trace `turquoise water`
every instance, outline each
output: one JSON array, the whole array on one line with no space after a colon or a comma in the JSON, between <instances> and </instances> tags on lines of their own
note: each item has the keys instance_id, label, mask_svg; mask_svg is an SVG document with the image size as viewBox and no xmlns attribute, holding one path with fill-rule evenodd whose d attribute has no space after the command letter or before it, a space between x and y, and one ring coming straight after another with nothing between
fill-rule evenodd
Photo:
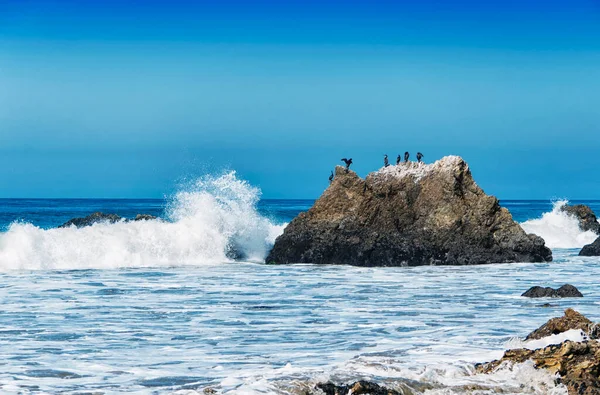
<instances>
[{"instance_id":1,"label":"turquoise water","mask_svg":"<svg viewBox=\"0 0 600 395\"><path fill-rule=\"evenodd\" d=\"M555 262L544 264L504 264L464 267L370 268L316 266L312 265L267 266L258 259L285 223L312 204L309 200L259 200L242 188L234 194L217 195L202 188L170 200L0 200L0 306L0 393L200 393L208 387L223 393L299 393L319 380L341 381L367 378L394 386L403 380L415 380L432 388L427 393L451 394L476 393L465 389L467 383L487 387L492 394L500 387L507 393L565 393L546 376L528 366L491 377L471 374L472 364L498 356L514 336L522 336L570 306L598 321L600 297L595 278L600 274L600 258L578 258L578 247L554 249ZM72 218L96 211L114 212L129 218L144 212L164 218L164 222L101 224L85 229L50 229ZM547 215L541 225L551 229L556 219L564 220L549 201L502 201L520 223ZM547 301L525 299L518 296L532 285L558 286L568 282L580 288L585 298L550 300L551 307L539 307ZM251 262L231 262L219 249L232 240L243 247L255 259ZM600 201L583 201L599 211Z\"/></svg>"}]
</instances>

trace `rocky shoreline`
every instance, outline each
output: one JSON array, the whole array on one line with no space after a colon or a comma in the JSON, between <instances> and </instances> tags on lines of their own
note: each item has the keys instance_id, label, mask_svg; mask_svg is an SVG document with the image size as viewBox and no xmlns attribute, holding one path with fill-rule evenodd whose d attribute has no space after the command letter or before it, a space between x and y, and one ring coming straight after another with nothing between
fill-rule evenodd
<instances>
[{"instance_id":1,"label":"rocky shoreline","mask_svg":"<svg viewBox=\"0 0 600 395\"><path fill-rule=\"evenodd\" d=\"M583 341L566 340L559 343L532 349L527 348L511 349L505 352L501 359L482 363L476 364L472 374L491 374L500 369L509 368L514 365L531 361L536 369L543 369L556 376L555 383L565 385L569 395L596 395L600 393L600 327L573 309L567 309L562 317L553 318L527 336L524 341L544 339L550 336L575 332L580 332ZM383 395L404 395L422 393L413 391L414 387L404 389L403 383L399 383L397 387L389 388L371 381L361 380L346 384L337 384L333 382L322 382L315 385L313 389L305 393L313 395L321 394L332 395L360 394ZM477 389L472 386L464 390L470 392ZM425 383L422 390L428 389ZM482 387L482 392L487 389Z\"/></svg>"},{"instance_id":2,"label":"rocky shoreline","mask_svg":"<svg viewBox=\"0 0 600 395\"><path fill-rule=\"evenodd\" d=\"M345 264L364 266L466 265L514 262L550 262L553 256L541 237L526 233L494 196L486 195L474 181L469 167L461 157L449 156L429 165L411 162L383 168L362 179L353 171L338 166L332 183L310 210L297 216L277 239L267 259L267 263L283 264L294 263Z\"/></svg>"}]
</instances>

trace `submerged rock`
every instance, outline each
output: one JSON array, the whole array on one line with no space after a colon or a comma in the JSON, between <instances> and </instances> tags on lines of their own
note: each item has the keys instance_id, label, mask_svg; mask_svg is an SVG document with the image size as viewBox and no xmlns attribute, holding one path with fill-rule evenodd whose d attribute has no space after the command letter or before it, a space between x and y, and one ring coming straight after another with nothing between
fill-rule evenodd
<instances>
[{"instance_id":1,"label":"submerged rock","mask_svg":"<svg viewBox=\"0 0 600 395\"><path fill-rule=\"evenodd\" d=\"M338 166L332 183L310 210L297 216L277 239L265 262L281 264L294 263L347 264L363 266L464 265L509 262L544 262L552 260L551 252L539 236L526 234L506 209L501 207L495 197L486 195L474 181L469 168L461 157L450 156L428 165L412 162L386 167L369 175L363 180L354 172Z\"/></svg>"},{"instance_id":2,"label":"submerged rock","mask_svg":"<svg viewBox=\"0 0 600 395\"><path fill-rule=\"evenodd\" d=\"M585 395L600 394L600 343L596 340L577 342L568 340L556 345L550 345L546 347L534 350L524 349L515 349L506 351L501 359L486 363L476 365L476 373L490 373L500 367L508 364L521 363L532 360L537 369L547 369L550 373L559 375L558 381L566 386L570 395ZM566 309L564 317L554 318L527 336L526 340L540 339L552 335L565 332L574 329L582 330L592 339L598 339L596 326L589 319L572 309Z\"/></svg>"},{"instance_id":3,"label":"submerged rock","mask_svg":"<svg viewBox=\"0 0 600 395\"><path fill-rule=\"evenodd\" d=\"M526 340L535 340L565 332L574 329L581 330L585 333L592 339L598 338L599 331L594 323L578 312L570 308L565 310L563 317L553 318L539 328L530 333L526 338Z\"/></svg>"},{"instance_id":4,"label":"submerged rock","mask_svg":"<svg viewBox=\"0 0 600 395\"><path fill-rule=\"evenodd\" d=\"M157 217L152 215L146 214L137 214L133 221L138 221L145 220L143 221L149 220L153 220L157 219Z\"/></svg>"},{"instance_id":5,"label":"submerged rock","mask_svg":"<svg viewBox=\"0 0 600 395\"><path fill-rule=\"evenodd\" d=\"M92 225L100 222L115 223L124 219L120 216L115 214L107 214L100 212L95 212L85 217L79 218L74 218L62 224L59 228L63 228L72 226L76 226L78 228Z\"/></svg>"},{"instance_id":6,"label":"submerged rock","mask_svg":"<svg viewBox=\"0 0 600 395\"><path fill-rule=\"evenodd\" d=\"M579 253L579 256L600 256L600 237L599 237L591 244L585 245Z\"/></svg>"},{"instance_id":7,"label":"submerged rock","mask_svg":"<svg viewBox=\"0 0 600 395\"><path fill-rule=\"evenodd\" d=\"M557 289L549 287L544 287L536 286L532 287L520 296L533 298L548 297L584 297L577 288L569 284L566 284Z\"/></svg>"},{"instance_id":8,"label":"submerged rock","mask_svg":"<svg viewBox=\"0 0 600 395\"><path fill-rule=\"evenodd\" d=\"M130 220L115 214L107 214L100 212L96 212L84 217L78 218L74 218L70 220L59 226L59 228L64 228L72 226L76 226L78 228L90 226L96 223L114 223L122 221L126 222ZM138 214L132 221L151 220L157 219L157 217L147 214Z\"/></svg>"},{"instance_id":9,"label":"submerged rock","mask_svg":"<svg viewBox=\"0 0 600 395\"><path fill-rule=\"evenodd\" d=\"M583 231L591 231L599 235L600 235L600 224L594 212L588 205L565 205L561 207L561 210L565 212L569 215L576 218L579 223L579 228Z\"/></svg>"}]
</instances>

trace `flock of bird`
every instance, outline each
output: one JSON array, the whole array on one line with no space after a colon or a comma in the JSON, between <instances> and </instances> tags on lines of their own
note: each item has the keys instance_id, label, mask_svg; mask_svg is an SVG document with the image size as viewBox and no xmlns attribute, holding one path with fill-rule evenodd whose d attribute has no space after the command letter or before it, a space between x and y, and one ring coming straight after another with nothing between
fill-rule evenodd
<instances>
[{"instance_id":1,"label":"flock of bird","mask_svg":"<svg viewBox=\"0 0 600 395\"><path fill-rule=\"evenodd\" d=\"M347 172L353 162L352 158L342 158L341 161L345 163ZM416 162L421 163L422 159L425 156L421 152L417 152L416 156L418 161ZM388 167L389 165L388 155L386 153L384 156L384 167ZM407 163L410 157L410 153L408 151L404 153L404 162ZM399 165L402 161L401 155L398 155L396 159L396 165ZM332 171L328 181L332 182L334 177L334 173Z\"/></svg>"}]
</instances>

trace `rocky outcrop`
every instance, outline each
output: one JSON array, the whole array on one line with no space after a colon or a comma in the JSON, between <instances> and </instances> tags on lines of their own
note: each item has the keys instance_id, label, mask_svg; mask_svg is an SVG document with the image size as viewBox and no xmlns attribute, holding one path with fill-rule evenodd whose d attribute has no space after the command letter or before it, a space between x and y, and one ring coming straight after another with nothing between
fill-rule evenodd
<instances>
[{"instance_id":1,"label":"rocky outcrop","mask_svg":"<svg viewBox=\"0 0 600 395\"><path fill-rule=\"evenodd\" d=\"M581 205L565 205L561 207L561 210L565 212L569 215L576 218L578 220L580 229L583 231L591 231L599 235L600 235L600 224L595 214L592 209L588 206L579 204Z\"/></svg>"},{"instance_id":2,"label":"rocky outcrop","mask_svg":"<svg viewBox=\"0 0 600 395\"><path fill-rule=\"evenodd\" d=\"M526 340L534 340L553 335L565 332L569 330L576 329L581 330L591 338L594 339L598 338L598 330L595 324L577 311L569 308L565 310L563 317L553 318L539 328L530 333L526 338Z\"/></svg>"},{"instance_id":3,"label":"rocky outcrop","mask_svg":"<svg viewBox=\"0 0 600 395\"><path fill-rule=\"evenodd\" d=\"M533 298L548 297L584 297L577 288L569 284L566 284L557 289L549 287L544 287L536 286L532 287L520 296Z\"/></svg>"},{"instance_id":4,"label":"rocky outcrop","mask_svg":"<svg viewBox=\"0 0 600 395\"><path fill-rule=\"evenodd\" d=\"M383 168L362 179L352 171L337 166L333 182L308 212L302 213L292 221L278 238L265 262L280 264L293 263L348 264L362 266L463 265L508 262L543 262L552 260L551 250L546 247L542 238L531 234L527 235L506 209L502 208L495 197L486 195L473 179L469 167L460 157L450 156L429 165L412 162Z\"/></svg>"},{"instance_id":5,"label":"rocky outcrop","mask_svg":"<svg viewBox=\"0 0 600 395\"><path fill-rule=\"evenodd\" d=\"M489 373L504 364L522 363L528 360L532 360L538 369L546 369L551 373L560 375L559 381L567 387L569 395L600 395L600 345L597 341L579 342L567 341L557 345L551 345L544 348L535 350L521 349L510 350L506 351L502 359L475 367L478 373Z\"/></svg>"},{"instance_id":6,"label":"rocky outcrop","mask_svg":"<svg viewBox=\"0 0 600 395\"><path fill-rule=\"evenodd\" d=\"M506 351L501 359L486 363L476 365L476 373L490 373L502 366L525 362L532 359L537 369L547 369L550 373L559 375L559 381L566 386L570 395L585 395L600 394L600 343L596 340L577 342L568 340L562 343L534 350L526 349L515 349ZM527 340L537 339L575 329L581 330L588 334L590 339L598 339L596 326L588 319L579 313L571 309L566 309L564 317L556 318L550 320L540 328L528 335Z\"/></svg>"},{"instance_id":7,"label":"rocky outcrop","mask_svg":"<svg viewBox=\"0 0 600 395\"><path fill-rule=\"evenodd\" d=\"M74 218L70 220L59 226L59 228L64 228L72 226L79 228L83 227L90 226L96 223L114 223L122 221L128 222L129 220L120 216L116 214L107 214L100 212L96 212L84 217L78 218ZM138 214L132 221L149 220L157 219L157 217L147 214Z\"/></svg>"},{"instance_id":8,"label":"rocky outcrop","mask_svg":"<svg viewBox=\"0 0 600 395\"><path fill-rule=\"evenodd\" d=\"M600 237L599 237L591 244L585 245L579 253L579 256L600 256Z\"/></svg>"}]
</instances>

